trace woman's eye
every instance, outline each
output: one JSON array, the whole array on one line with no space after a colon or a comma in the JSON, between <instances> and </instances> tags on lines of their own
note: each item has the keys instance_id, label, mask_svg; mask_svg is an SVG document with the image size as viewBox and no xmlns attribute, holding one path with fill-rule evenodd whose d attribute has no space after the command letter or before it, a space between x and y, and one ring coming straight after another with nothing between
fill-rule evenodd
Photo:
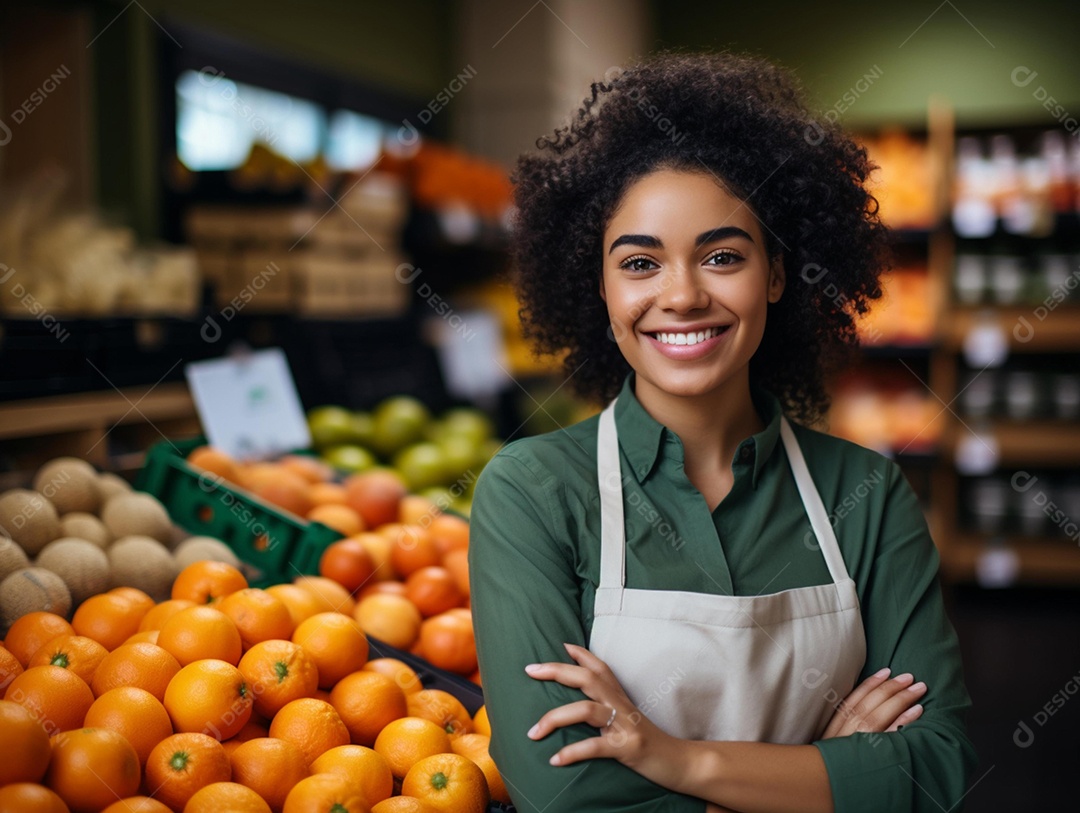
<instances>
[{"instance_id":1,"label":"woman's eye","mask_svg":"<svg viewBox=\"0 0 1080 813\"><path fill-rule=\"evenodd\" d=\"M642 272L653 270L658 267L653 261L645 257L631 257L620 264L620 268L633 271Z\"/></svg>"},{"instance_id":2,"label":"woman's eye","mask_svg":"<svg viewBox=\"0 0 1080 813\"><path fill-rule=\"evenodd\" d=\"M735 264L743 259L741 255L733 251L722 251L713 255L706 260L706 263L718 266L727 266Z\"/></svg>"}]
</instances>

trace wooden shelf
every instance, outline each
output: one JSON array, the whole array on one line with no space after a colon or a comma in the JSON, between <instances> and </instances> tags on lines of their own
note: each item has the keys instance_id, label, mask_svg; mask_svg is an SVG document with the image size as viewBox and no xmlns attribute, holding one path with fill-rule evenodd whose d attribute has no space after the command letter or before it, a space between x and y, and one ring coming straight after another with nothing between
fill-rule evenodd
<instances>
[{"instance_id":1,"label":"wooden shelf","mask_svg":"<svg viewBox=\"0 0 1080 813\"><path fill-rule=\"evenodd\" d=\"M943 329L945 348L954 351L962 350L965 338L980 321L983 314L991 314L1008 341L1010 352L1024 354L1050 352L1080 352L1080 305L1069 304L1060 306L1044 315L1041 321L1036 313L1043 313L1035 306L1026 306L955 308L945 314Z\"/></svg>"},{"instance_id":2,"label":"wooden shelf","mask_svg":"<svg viewBox=\"0 0 1080 813\"><path fill-rule=\"evenodd\" d=\"M1014 585L1074 585L1080 582L1080 549L1075 542L1063 536L1058 538L1031 538L1014 536L1006 538L1006 549L1015 553L1019 562L1019 570ZM940 548L942 575L952 581L977 581L977 562L988 549L983 536L962 533L950 540L947 545Z\"/></svg>"},{"instance_id":3,"label":"wooden shelf","mask_svg":"<svg viewBox=\"0 0 1080 813\"><path fill-rule=\"evenodd\" d=\"M988 425L984 434L993 438L997 444L999 455L998 465L1005 467L1032 466L1076 466L1080 461L1080 424L1064 421L1017 421L997 420ZM950 458L954 457L958 443L972 433L961 424L950 424L944 443ZM975 427L969 419L968 426Z\"/></svg>"}]
</instances>

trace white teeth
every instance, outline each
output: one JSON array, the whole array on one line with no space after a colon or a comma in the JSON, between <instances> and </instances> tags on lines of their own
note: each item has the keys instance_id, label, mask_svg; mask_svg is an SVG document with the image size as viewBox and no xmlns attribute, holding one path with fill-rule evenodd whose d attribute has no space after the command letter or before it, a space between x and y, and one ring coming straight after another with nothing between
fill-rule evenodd
<instances>
[{"instance_id":1,"label":"white teeth","mask_svg":"<svg viewBox=\"0 0 1080 813\"><path fill-rule=\"evenodd\" d=\"M723 332L723 328L719 327L713 327L703 331L684 333L676 333L664 332L655 334L657 339L662 343L673 345L694 345L716 336Z\"/></svg>"}]
</instances>

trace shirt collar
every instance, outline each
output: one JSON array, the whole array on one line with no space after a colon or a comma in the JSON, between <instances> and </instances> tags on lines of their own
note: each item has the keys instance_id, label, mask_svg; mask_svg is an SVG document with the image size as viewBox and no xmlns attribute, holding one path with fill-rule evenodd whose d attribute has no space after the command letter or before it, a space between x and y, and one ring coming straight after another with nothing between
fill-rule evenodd
<instances>
[{"instance_id":1,"label":"shirt collar","mask_svg":"<svg viewBox=\"0 0 1080 813\"><path fill-rule=\"evenodd\" d=\"M619 444L639 483L643 482L655 467L663 452L669 438L673 441L672 447L682 454L681 442L676 435L652 417L639 402L633 391L634 375L631 371L624 382L615 407L615 418L619 439ZM762 470L772 454L779 438L782 412L778 399L771 392L751 384L751 399L766 428L742 442L736 452L734 463L739 463L741 455L752 455L752 485L756 488Z\"/></svg>"}]
</instances>

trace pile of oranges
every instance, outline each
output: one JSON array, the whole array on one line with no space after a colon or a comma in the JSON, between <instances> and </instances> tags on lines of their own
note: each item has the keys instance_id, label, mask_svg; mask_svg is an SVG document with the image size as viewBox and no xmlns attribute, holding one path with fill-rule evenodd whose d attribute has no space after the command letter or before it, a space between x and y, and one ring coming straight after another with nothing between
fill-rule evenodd
<instances>
[{"instance_id":1,"label":"pile of oranges","mask_svg":"<svg viewBox=\"0 0 1080 813\"><path fill-rule=\"evenodd\" d=\"M226 563L202 561L185 568L175 581L170 599L157 604L136 589L120 588L86 599L70 621L45 611L26 615L12 625L0 653L0 810L142 813L222 811L292 813L483 813L490 799L510 801L488 749L490 731L483 707L474 718L452 694L424 687L410 666L394 658L369 658L369 642L357 618L359 608L348 589L332 579L311 575L263 590L249 587L242 573Z\"/></svg>"}]
</instances>

